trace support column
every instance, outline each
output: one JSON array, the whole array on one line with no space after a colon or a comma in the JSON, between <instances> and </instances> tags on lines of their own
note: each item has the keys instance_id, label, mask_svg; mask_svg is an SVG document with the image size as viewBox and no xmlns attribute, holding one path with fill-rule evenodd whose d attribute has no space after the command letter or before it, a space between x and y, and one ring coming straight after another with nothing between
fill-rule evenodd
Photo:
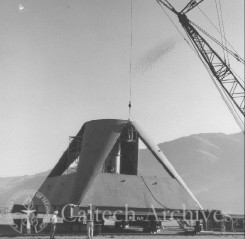
<instances>
[{"instance_id":1,"label":"support column","mask_svg":"<svg viewBox=\"0 0 245 239\"><path fill-rule=\"evenodd\" d=\"M115 158L115 172L116 174L120 174L120 166L121 152L121 147L119 142L118 146L118 150L117 154Z\"/></svg>"}]
</instances>

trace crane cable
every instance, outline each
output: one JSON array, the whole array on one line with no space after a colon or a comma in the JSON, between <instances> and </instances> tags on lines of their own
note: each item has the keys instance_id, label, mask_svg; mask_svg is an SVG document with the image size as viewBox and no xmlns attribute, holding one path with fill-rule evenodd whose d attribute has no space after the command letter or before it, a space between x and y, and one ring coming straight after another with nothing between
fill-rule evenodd
<instances>
[{"instance_id":1,"label":"crane cable","mask_svg":"<svg viewBox=\"0 0 245 239\"><path fill-rule=\"evenodd\" d=\"M231 44L223 35L219 30L214 24L211 20L199 6L197 6L199 10L205 17L208 21L221 36L223 39L224 37L225 42L230 46L232 50L230 50L227 46L226 50L227 50L229 54L233 55L237 61L243 63L243 64L245 63L244 60L234 48ZM209 37L212 39L210 35ZM220 42L219 44L221 44ZM222 47L224 47L223 45Z\"/></svg>"},{"instance_id":2,"label":"crane cable","mask_svg":"<svg viewBox=\"0 0 245 239\"><path fill-rule=\"evenodd\" d=\"M192 50L195 52L194 48L193 47L186 38L184 34L182 33L174 22L165 9L160 3L158 0L157 2L161 8L162 10L165 14L169 20L175 28L180 35L181 35L184 40L191 49Z\"/></svg>"},{"instance_id":3,"label":"crane cable","mask_svg":"<svg viewBox=\"0 0 245 239\"><path fill-rule=\"evenodd\" d=\"M227 53L228 55L228 53L232 55L235 59L244 64L245 63L243 59L235 53L232 51L226 46L225 46L215 38L213 37L198 25L190 20L189 21L190 23L197 28L203 33L217 44L223 48L224 51L225 49Z\"/></svg>"},{"instance_id":4,"label":"crane cable","mask_svg":"<svg viewBox=\"0 0 245 239\"><path fill-rule=\"evenodd\" d=\"M219 0L215 0L216 11L217 13L218 20L220 31L222 45L225 45L226 47L226 43L224 43L225 41L223 43L223 39L222 35L223 35L225 39L225 34L223 22L222 11L221 5ZM224 50L223 48L223 50L224 58L227 62L229 66L229 60L228 53L224 51Z\"/></svg>"},{"instance_id":5,"label":"crane cable","mask_svg":"<svg viewBox=\"0 0 245 239\"><path fill-rule=\"evenodd\" d=\"M224 49L234 56L237 60L237 58L232 51L231 51L223 45L216 39L209 34L199 26L193 22L189 20L189 22L203 33L212 40L219 45ZM228 67L231 69L233 74L237 76L237 79L238 77L240 81L241 80L244 84L244 79L243 79L236 73L235 72L231 67L231 66ZM244 64L244 60L242 58L240 61L243 61Z\"/></svg>"},{"instance_id":6,"label":"crane cable","mask_svg":"<svg viewBox=\"0 0 245 239\"><path fill-rule=\"evenodd\" d=\"M129 71L129 102L128 106L129 110L129 121L131 121L131 109L132 103L131 105L132 97L132 56L133 40L133 32L132 27L133 11L133 0L131 0L130 9L131 7L130 12L130 54Z\"/></svg>"},{"instance_id":7,"label":"crane cable","mask_svg":"<svg viewBox=\"0 0 245 239\"><path fill-rule=\"evenodd\" d=\"M198 50L194 44L196 54L199 58L205 67L211 78L215 86L219 92L223 100L227 106L233 117L237 123L243 133L245 133L244 130L244 125L243 120L242 120L234 107L233 103L229 97L228 97L226 92L220 88L215 79L214 78L213 73L212 75L211 71L205 63L200 54ZM187 35L191 42L192 40L188 34Z\"/></svg>"},{"instance_id":8,"label":"crane cable","mask_svg":"<svg viewBox=\"0 0 245 239\"><path fill-rule=\"evenodd\" d=\"M225 42L225 46L227 49L226 37L224 25L223 14L222 8L220 0L218 0L220 12L221 24L223 32L223 34L222 33L221 36L222 39L222 34L224 37L224 41L225 39L224 44ZM226 50L226 55L228 63L228 65L230 65L228 52Z\"/></svg>"},{"instance_id":9,"label":"crane cable","mask_svg":"<svg viewBox=\"0 0 245 239\"><path fill-rule=\"evenodd\" d=\"M239 116L231 102L229 105L228 100L230 101L230 100L226 95L226 99L224 96L224 94L221 90L217 84L210 71L210 70L205 63L200 55L199 51L196 48L194 44L192 46L190 43L192 40L188 34L186 33L190 41L190 42L189 42L178 28L167 12L165 10L161 4L157 1L157 2L170 21L176 29L180 35L184 38L185 41L191 49L199 58L205 67L211 78L215 86L218 90L223 100L227 106L231 113L233 117L242 131L245 133L244 130L244 124L242 120Z\"/></svg>"}]
</instances>

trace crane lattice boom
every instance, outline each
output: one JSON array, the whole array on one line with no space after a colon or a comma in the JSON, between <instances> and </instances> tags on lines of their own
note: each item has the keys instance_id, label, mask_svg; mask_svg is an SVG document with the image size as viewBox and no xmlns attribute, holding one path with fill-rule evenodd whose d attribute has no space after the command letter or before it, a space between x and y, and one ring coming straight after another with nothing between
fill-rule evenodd
<instances>
[{"instance_id":1,"label":"crane lattice boom","mask_svg":"<svg viewBox=\"0 0 245 239\"><path fill-rule=\"evenodd\" d=\"M242 85L229 66L217 53L207 42L199 33L191 23L185 14L202 2L204 0L191 0L183 10L179 12L166 0L156 0L160 5L164 5L166 7L178 16L179 21L186 32L192 43L195 48L204 61L214 77L219 84L218 84L225 92L228 97L235 106L238 111L243 115L243 121L245 114L245 104L244 100L245 96L245 92L244 85Z\"/></svg>"},{"instance_id":2,"label":"crane lattice boom","mask_svg":"<svg viewBox=\"0 0 245 239\"><path fill-rule=\"evenodd\" d=\"M190 23L188 19L185 14L178 14L179 20L188 35L192 41L192 42L203 58L207 64L209 68L221 86L230 97L240 112L245 116L244 98L245 96L244 91L244 87L239 81L230 68L221 58L211 46L207 42L197 31Z\"/></svg>"}]
</instances>

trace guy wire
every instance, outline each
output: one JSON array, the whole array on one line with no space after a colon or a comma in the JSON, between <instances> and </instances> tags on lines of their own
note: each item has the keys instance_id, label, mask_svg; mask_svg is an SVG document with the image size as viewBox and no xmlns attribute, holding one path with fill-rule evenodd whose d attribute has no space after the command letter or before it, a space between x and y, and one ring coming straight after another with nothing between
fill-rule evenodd
<instances>
[{"instance_id":1,"label":"guy wire","mask_svg":"<svg viewBox=\"0 0 245 239\"><path fill-rule=\"evenodd\" d=\"M129 111L129 121L131 121L131 109L132 93L132 55L133 39L133 31L132 27L133 11L133 0L131 0L131 4L130 8L131 6L130 15L130 56L129 73L129 105L128 103Z\"/></svg>"}]
</instances>

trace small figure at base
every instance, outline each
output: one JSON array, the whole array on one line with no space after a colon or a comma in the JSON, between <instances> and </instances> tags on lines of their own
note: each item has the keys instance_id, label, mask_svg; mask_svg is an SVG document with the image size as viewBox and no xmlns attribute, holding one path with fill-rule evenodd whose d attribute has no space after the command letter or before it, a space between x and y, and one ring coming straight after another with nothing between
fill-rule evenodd
<instances>
[{"instance_id":1,"label":"small figure at base","mask_svg":"<svg viewBox=\"0 0 245 239\"><path fill-rule=\"evenodd\" d=\"M52 217L50 221L51 223L51 224L50 239L54 239L54 237L56 229L57 217L58 211L54 211L54 215Z\"/></svg>"},{"instance_id":2,"label":"small figure at base","mask_svg":"<svg viewBox=\"0 0 245 239\"><path fill-rule=\"evenodd\" d=\"M91 210L88 210L87 221L87 230L88 238L91 239L93 238L94 229L94 225L93 214Z\"/></svg>"}]
</instances>

